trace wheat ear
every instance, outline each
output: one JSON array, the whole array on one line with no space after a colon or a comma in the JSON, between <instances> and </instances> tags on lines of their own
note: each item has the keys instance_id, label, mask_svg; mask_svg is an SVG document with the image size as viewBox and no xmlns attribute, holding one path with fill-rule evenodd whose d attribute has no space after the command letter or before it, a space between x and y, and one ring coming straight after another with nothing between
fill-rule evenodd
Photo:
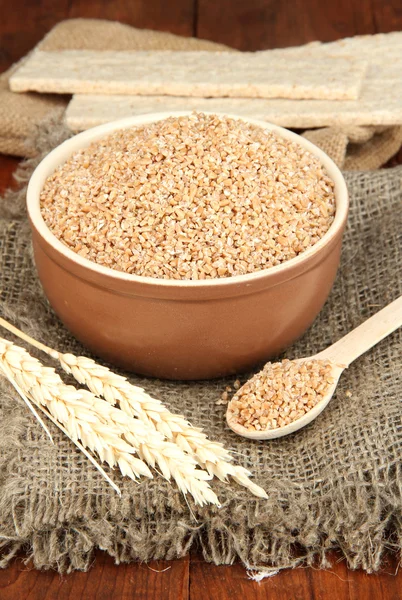
<instances>
[{"instance_id":1,"label":"wheat ear","mask_svg":"<svg viewBox=\"0 0 402 600\"><path fill-rule=\"evenodd\" d=\"M142 388L133 385L124 377L114 373L107 368L86 357L77 357L71 354L63 354L59 353L58 358L61 366L67 373L71 373L78 382L85 385L92 391L105 398L117 403L123 411L151 425L168 439L172 440L183 450L195 458L198 464L212 475L223 481L227 481L229 476L241 485L247 488L258 497L267 498L266 491L249 479L251 473L243 467L232 463L233 458L221 443L210 441L201 428L195 428L186 420L184 416L171 413L161 402L148 395Z\"/></svg>"},{"instance_id":2,"label":"wheat ear","mask_svg":"<svg viewBox=\"0 0 402 600\"><path fill-rule=\"evenodd\" d=\"M175 445L166 441L156 432L145 427L141 421L132 417L86 390L77 390L74 386L66 385L52 367L46 367L24 349L0 337L0 368L8 379L12 378L27 397L39 407L43 407L60 423L64 426L73 441L81 440L82 444L98 455L102 461L106 461L112 468L117 465L122 473L134 479L142 475L152 478L152 474L144 460L153 467L158 465L164 477L169 480L173 477L183 493L190 492L197 504L202 505L210 503L219 505L218 499L208 484L209 474L195 467L195 462ZM137 452L142 458L133 457Z\"/></svg>"},{"instance_id":3,"label":"wheat ear","mask_svg":"<svg viewBox=\"0 0 402 600\"><path fill-rule=\"evenodd\" d=\"M57 360L65 371L73 376L79 383L87 386L93 393L103 397L112 404L118 404L126 414L136 417L162 434L168 439L172 440L185 452L194 457L198 464L209 473L223 481L227 481L230 476L239 484L245 487L258 497L267 498L265 490L250 480L251 473L243 467L233 464L233 458L221 443L210 441L202 429L194 427L186 420L184 416L171 413L159 400L153 398L146 393L143 388L133 385L124 377L114 373L107 368L86 357L78 357L70 353L64 354L50 348L28 336L0 317L0 325Z\"/></svg>"}]
</instances>

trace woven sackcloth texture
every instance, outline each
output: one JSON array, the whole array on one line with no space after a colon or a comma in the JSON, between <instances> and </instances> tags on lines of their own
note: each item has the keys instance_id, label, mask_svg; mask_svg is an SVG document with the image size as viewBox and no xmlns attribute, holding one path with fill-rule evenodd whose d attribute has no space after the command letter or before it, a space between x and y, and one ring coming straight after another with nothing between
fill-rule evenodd
<instances>
[{"instance_id":1,"label":"woven sackcloth texture","mask_svg":"<svg viewBox=\"0 0 402 600\"><path fill-rule=\"evenodd\" d=\"M70 19L57 24L36 47L46 51L69 50L188 50L233 50L226 46L208 41L174 35L169 33L138 29L118 22L93 19ZM36 154L36 150L29 141L37 127L41 125L44 119L52 117L61 121L70 97L38 94L16 94L9 91L8 80L16 65L0 77L0 152L20 156L30 157ZM376 128L369 127L350 127L345 129L334 127L319 129L306 132L305 136L325 151L336 163L339 167L349 170L376 169L380 167L397 152L402 143L402 127L389 127L384 134L376 135ZM249 109L252 117L252 102Z\"/></svg>"},{"instance_id":2,"label":"woven sackcloth texture","mask_svg":"<svg viewBox=\"0 0 402 600\"><path fill-rule=\"evenodd\" d=\"M398 126L394 127L357 126L349 128L330 127L306 131L302 135L326 152L339 167L347 171L376 170L385 164L400 148L402 144L402 127Z\"/></svg>"},{"instance_id":3,"label":"woven sackcloth texture","mask_svg":"<svg viewBox=\"0 0 402 600\"><path fill-rule=\"evenodd\" d=\"M310 426L291 436L269 442L252 442L236 436L225 426L224 407L215 404L227 382L222 380L190 383L161 381L131 376L133 380L177 412L185 413L194 425L204 427L211 438L222 441L236 453L236 459L255 473L255 480L269 492L269 500L258 500L236 484L229 485L214 481L212 485L222 501L222 509L189 507L175 486L158 477L136 484L112 471L112 476L123 491L120 499L82 454L56 428L49 424L56 445L51 445L44 432L4 379L0 383L0 565L5 566L22 547L38 568L55 568L62 572L89 568L96 546L105 550L119 562L132 560L171 559L184 555L196 540L201 544L205 558L217 564L230 563L239 558L248 567L274 570L304 563L327 567L326 550L339 547L349 566L371 572L380 568L384 549L400 550L402 542L402 504L401 471L402 435L401 412L402 335L400 329L350 366L342 378L335 397L320 417ZM344 242L341 266L330 298L308 333L286 353L289 358L310 355L328 346L402 293L400 271L402 259L402 166L389 170L345 174L351 197L350 216ZM63 351L86 353L57 319L42 294L31 258L29 229L23 207L25 187L9 193L0 202L0 312L40 340ZM51 126L36 143L43 154L68 134ZM18 171L21 185L27 180L37 160L32 159Z\"/></svg>"}]
</instances>

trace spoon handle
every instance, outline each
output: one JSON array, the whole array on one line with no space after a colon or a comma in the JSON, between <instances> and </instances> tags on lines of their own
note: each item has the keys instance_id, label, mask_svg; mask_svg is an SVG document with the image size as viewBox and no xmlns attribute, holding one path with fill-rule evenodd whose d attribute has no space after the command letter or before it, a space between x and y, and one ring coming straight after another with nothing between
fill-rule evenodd
<instances>
[{"instance_id":1,"label":"spoon handle","mask_svg":"<svg viewBox=\"0 0 402 600\"><path fill-rule=\"evenodd\" d=\"M356 359L398 328L402 326L402 295L400 297L375 314L349 333L322 352L318 355L320 358L327 359L335 363L347 366Z\"/></svg>"}]
</instances>

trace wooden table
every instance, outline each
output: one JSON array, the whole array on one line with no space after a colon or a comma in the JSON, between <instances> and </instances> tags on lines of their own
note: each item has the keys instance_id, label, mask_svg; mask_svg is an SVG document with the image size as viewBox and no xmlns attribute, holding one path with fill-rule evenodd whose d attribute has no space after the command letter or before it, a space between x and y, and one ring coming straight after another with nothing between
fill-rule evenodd
<instances>
[{"instance_id":1,"label":"wooden table","mask_svg":"<svg viewBox=\"0 0 402 600\"><path fill-rule=\"evenodd\" d=\"M65 18L86 17L115 19L137 26L169 31L185 35L194 35L221 42L245 50L252 50L301 44L317 39L328 41L347 36L385 32L402 29L401 0L354 0L323 3L318 0L294 0L290 2L274 0L127 0L70 0L0 1L0 72L32 48L54 24ZM177 561L159 561L146 564L115 565L110 557L99 551L89 572L60 576L53 571L39 572L24 564L21 557L14 560L9 568L0 572L0 600L130 600L233 600L239 598L246 600L327 600L400 600L402 596L402 579L395 556L386 556L381 574L369 575L361 571L349 571L339 553L333 552L329 557L333 565L330 570L303 568L285 571L260 583L250 580L240 564L219 567L207 564L197 552ZM0 155L0 195L12 182L12 174L18 163L17 159ZM388 165L402 164L402 151Z\"/></svg>"}]
</instances>

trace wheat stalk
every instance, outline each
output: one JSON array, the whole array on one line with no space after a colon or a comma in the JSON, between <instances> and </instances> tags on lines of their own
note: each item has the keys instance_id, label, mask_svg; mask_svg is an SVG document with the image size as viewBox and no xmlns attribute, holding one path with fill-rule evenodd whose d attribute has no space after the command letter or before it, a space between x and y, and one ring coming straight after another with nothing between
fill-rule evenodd
<instances>
[{"instance_id":1,"label":"wheat stalk","mask_svg":"<svg viewBox=\"0 0 402 600\"><path fill-rule=\"evenodd\" d=\"M216 476L223 481L227 481L231 476L236 482L245 487L258 497L267 498L265 490L250 480L250 471L232 462L233 458L221 443L210 441L202 429L194 427L186 420L184 416L171 413L159 400L153 398L145 392L143 388L133 385L124 377L114 373L107 368L86 357L76 356L70 353L64 354L50 348L28 336L0 317L0 324L13 333L57 360L65 371L70 374L81 384L85 385L95 394L104 398L113 405L118 404L126 414L139 419L145 424L159 432L166 438L171 440L185 452L196 460L198 464L212 476Z\"/></svg>"},{"instance_id":2,"label":"wheat stalk","mask_svg":"<svg viewBox=\"0 0 402 600\"><path fill-rule=\"evenodd\" d=\"M181 491L185 494L189 491L197 504L202 505L210 503L219 505L218 499L206 481L212 477L207 472L195 468L195 461L173 443L165 441L161 435L145 426L142 422L134 418L88 391L79 389L65 384L53 368L47 367L22 348L0 337L0 369L8 379L13 380L27 398L38 406L46 409L65 429L74 443L81 439L82 445L94 452L113 468L117 465L122 473L134 479L142 475L152 478L152 474L146 463L153 467L159 467L164 477L169 480L173 477ZM138 454L140 459L132 455Z\"/></svg>"}]
</instances>

